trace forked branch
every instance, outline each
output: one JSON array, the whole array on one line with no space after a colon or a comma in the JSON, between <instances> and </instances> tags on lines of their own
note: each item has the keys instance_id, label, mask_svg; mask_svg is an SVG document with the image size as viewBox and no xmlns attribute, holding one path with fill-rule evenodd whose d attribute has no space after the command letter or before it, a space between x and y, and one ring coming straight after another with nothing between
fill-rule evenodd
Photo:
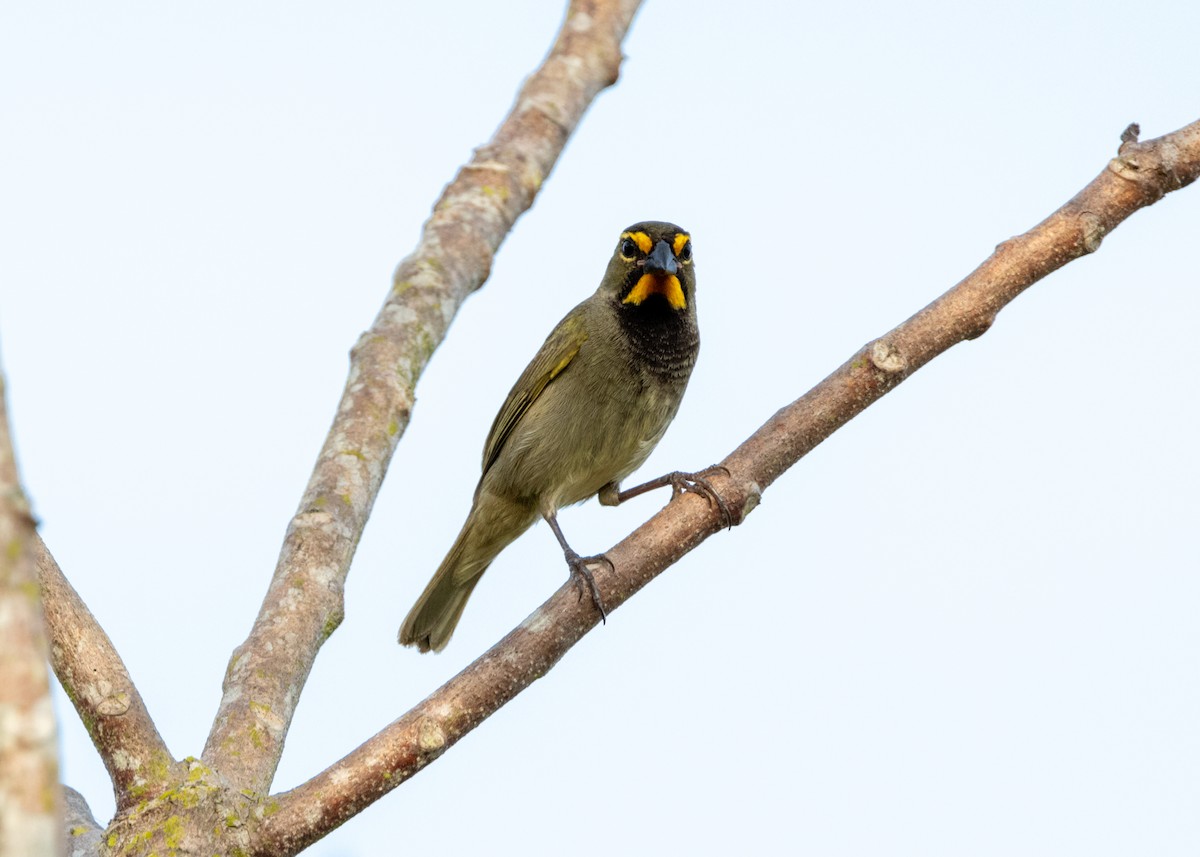
<instances>
[{"instance_id":1,"label":"forked branch","mask_svg":"<svg viewBox=\"0 0 1200 857\"><path fill-rule=\"evenodd\" d=\"M1200 121L1156 140L1138 144L1134 128L1124 135L1118 156L1080 193L1032 230L1001 244L990 258L956 286L888 334L868 344L804 396L779 411L721 463L730 475L711 477L739 524L757 504L762 491L819 443L938 354L987 331L999 311L1030 285L1068 262L1099 248L1102 238L1135 211L1194 181L1200 173L1200 126ZM276 798L278 811L265 819L255 838L254 855L293 855L416 773L554 665L599 620L589 601L569 581L516 629L430 697L321 774ZM684 494L607 553L616 571L598 567L594 573L606 604L615 609L653 578L722 526L722 512L699 496Z\"/></svg>"}]
</instances>

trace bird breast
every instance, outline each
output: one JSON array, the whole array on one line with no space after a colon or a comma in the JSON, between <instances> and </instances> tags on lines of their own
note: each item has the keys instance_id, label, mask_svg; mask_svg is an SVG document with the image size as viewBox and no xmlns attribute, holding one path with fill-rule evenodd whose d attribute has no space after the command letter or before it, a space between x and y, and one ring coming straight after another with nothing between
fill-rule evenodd
<instances>
[{"instance_id":1,"label":"bird breast","mask_svg":"<svg viewBox=\"0 0 1200 857\"><path fill-rule=\"evenodd\" d=\"M502 453L484 478L487 489L530 502L543 511L551 511L589 499L610 482L618 482L640 467L658 443L678 408L683 392L682 385L662 383L602 343L589 340L571 365L537 398L509 438Z\"/></svg>"}]
</instances>

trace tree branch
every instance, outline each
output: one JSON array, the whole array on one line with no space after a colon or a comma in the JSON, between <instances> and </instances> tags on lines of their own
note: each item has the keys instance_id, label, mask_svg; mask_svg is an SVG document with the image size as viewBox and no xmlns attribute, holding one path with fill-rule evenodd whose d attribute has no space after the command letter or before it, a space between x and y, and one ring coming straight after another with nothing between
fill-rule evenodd
<instances>
[{"instance_id":1,"label":"tree branch","mask_svg":"<svg viewBox=\"0 0 1200 857\"><path fill-rule=\"evenodd\" d=\"M117 811L123 811L139 801L155 797L170 784L175 763L112 642L66 578L41 539L35 536L34 550L47 630L51 643L49 661L77 711L105 765L112 781Z\"/></svg>"},{"instance_id":2,"label":"tree branch","mask_svg":"<svg viewBox=\"0 0 1200 857\"><path fill-rule=\"evenodd\" d=\"M1128 128L1117 156L1078 194L1030 231L1001 243L987 260L953 288L892 331L867 345L807 394L780 411L723 462L739 481L764 488L833 432L938 355L957 344L985 334L1001 310L1029 286L1073 260L1098 250L1103 238L1136 210L1159 201L1165 194L1191 184L1200 174L1200 124L1199 120L1175 132L1142 144L1126 138L1137 126Z\"/></svg>"},{"instance_id":3,"label":"tree branch","mask_svg":"<svg viewBox=\"0 0 1200 857\"><path fill-rule=\"evenodd\" d=\"M62 833L59 821L63 799L58 780L57 734L46 664L46 638L41 613L40 596L34 573L33 546L36 525L21 487L9 430L4 379L0 376L0 577L0 707L0 857L51 857L61 851Z\"/></svg>"},{"instance_id":4,"label":"tree branch","mask_svg":"<svg viewBox=\"0 0 1200 857\"><path fill-rule=\"evenodd\" d=\"M99 853L104 837L104 831L96 821L84 797L77 791L69 787L64 787L65 809L63 820L67 839L66 857L94 857Z\"/></svg>"},{"instance_id":5,"label":"tree branch","mask_svg":"<svg viewBox=\"0 0 1200 857\"><path fill-rule=\"evenodd\" d=\"M392 290L376 319L353 350L348 380L333 424L284 543L267 595L247 640L234 651L226 675L223 697L203 754L205 762L225 775L236 787L262 792L269 788L301 690L321 645L342 621L344 583L352 557L394 449L409 420L417 380L463 300L486 280L494 253L520 214L528 208L588 106L599 92L616 81L621 58L620 45L640 0L573 0L549 56L524 85L513 108L488 144L480 148L446 189L425 226L416 250L397 267Z\"/></svg>"},{"instance_id":6,"label":"tree branch","mask_svg":"<svg viewBox=\"0 0 1200 857\"><path fill-rule=\"evenodd\" d=\"M1200 121L1156 140L1137 144L1135 128L1125 136L1118 156L1085 189L1035 228L1000 245L987 261L947 293L884 336L868 344L812 390L778 412L721 463L730 475L712 477L739 524L757 504L763 490L819 443L938 354L987 331L1000 310L1033 283L1075 258L1097 250L1103 237L1136 210L1195 180L1200 173L1200 126ZM266 818L255 839L254 855L293 855L415 774L554 665L598 620L590 602L569 581L517 628L430 697L322 773L293 790L277 795L278 811ZM721 514L700 497L687 494L670 504L607 553L616 571L600 567L594 572L606 604L615 609L648 582L721 527Z\"/></svg>"}]
</instances>

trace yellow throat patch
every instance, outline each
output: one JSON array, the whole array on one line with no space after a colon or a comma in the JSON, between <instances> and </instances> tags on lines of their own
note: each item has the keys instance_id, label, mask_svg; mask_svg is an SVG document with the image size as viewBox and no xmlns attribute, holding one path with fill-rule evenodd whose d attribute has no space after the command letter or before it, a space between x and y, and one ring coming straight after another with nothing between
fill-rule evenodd
<instances>
[{"instance_id":1,"label":"yellow throat patch","mask_svg":"<svg viewBox=\"0 0 1200 857\"><path fill-rule=\"evenodd\" d=\"M654 274L644 274L627 296L623 299L623 303L631 304L638 306L653 294L660 294L664 296L672 308L678 310L684 309L687 304L679 279L674 275L663 276Z\"/></svg>"}]
</instances>

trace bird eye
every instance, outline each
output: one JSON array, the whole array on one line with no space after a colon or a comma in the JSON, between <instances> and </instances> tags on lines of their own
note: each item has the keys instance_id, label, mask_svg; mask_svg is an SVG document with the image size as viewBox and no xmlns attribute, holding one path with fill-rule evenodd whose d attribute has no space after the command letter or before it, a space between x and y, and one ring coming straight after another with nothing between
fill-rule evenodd
<instances>
[{"instance_id":1,"label":"bird eye","mask_svg":"<svg viewBox=\"0 0 1200 857\"><path fill-rule=\"evenodd\" d=\"M688 262L692 260L692 256L693 254L691 241L689 239L683 246L678 255L679 259L684 262Z\"/></svg>"},{"instance_id":2,"label":"bird eye","mask_svg":"<svg viewBox=\"0 0 1200 857\"><path fill-rule=\"evenodd\" d=\"M625 238L622 242L619 249L621 256L627 260L631 260L636 257L638 250L637 244L630 238Z\"/></svg>"}]
</instances>

